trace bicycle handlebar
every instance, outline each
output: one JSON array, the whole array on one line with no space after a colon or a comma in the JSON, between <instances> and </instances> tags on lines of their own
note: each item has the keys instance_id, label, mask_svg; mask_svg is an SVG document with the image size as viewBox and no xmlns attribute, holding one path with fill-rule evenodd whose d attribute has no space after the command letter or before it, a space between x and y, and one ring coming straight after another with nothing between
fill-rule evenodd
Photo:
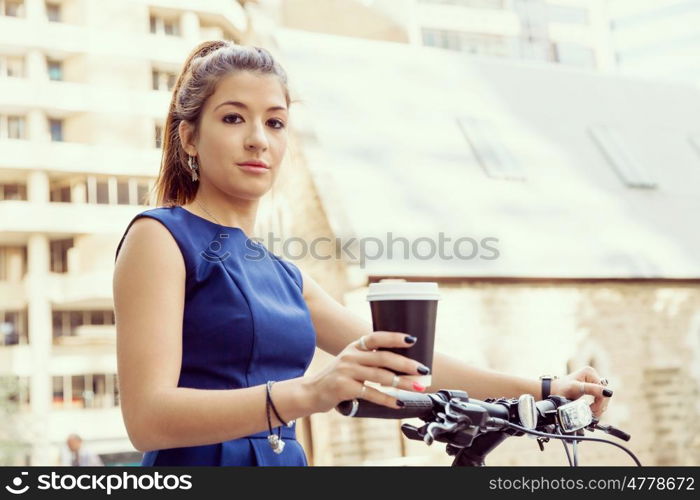
<instances>
[{"instance_id":1,"label":"bicycle handlebar","mask_svg":"<svg viewBox=\"0 0 700 500\"><path fill-rule=\"evenodd\" d=\"M414 418L430 418L436 410L442 409L446 403L452 400L461 400L467 403L479 406L486 410L489 416L494 418L509 419L516 415L510 415L508 409L500 404L469 398L466 392L451 390L442 390L435 393L420 393L409 391L397 390L397 399L404 403L404 407L400 409L394 409L365 400L349 401L343 401L336 407L337 411L346 416L362 418L399 419ZM561 398L561 402L556 405L550 400L545 400L535 403L541 416L554 410L569 400Z\"/></svg>"},{"instance_id":2,"label":"bicycle handlebar","mask_svg":"<svg viewBox=\"0 0 700 500\"><path fill-rule=\"evenodd\" d=\"M568 424L569 415L568 410L558 408L573 402L560 396L550 395L547 399L534 402L536 417L534 428L527 428L522 424L519 412L519 400L503 398L483 401L470 398L466 392L457 390L442 390L428 394L398 390L393 395L405 405L401 409L395 409L363 400L343 401L336 407L337 411L346 416L364 418L398 419L419 418L427 423L420 428L404 423L401 430L408 439L424 440L428 445L435 440L447 443L447 454L458 455L453 465L484 465L484 457L509 436L519 436L527 433L538 437L540 448L551 438L567 441L596 441L611 444L626 451L637 464L641 465L633 453L617 443L592 437L582 437L583 429L603 431L625 441L630 440L630 435L609 425L602 425L594 418L576 426ZM565 420L557 420L560 412L566 414ZM572 429L564 434L558 432L568 428ZM573 418L577 420L576 410ZM558 434L551 434L555 429Z\"/></svg>"},{"instance_id":3,"label":"bicycle handlebar","mask_svg":"<svg viewBox=\"0 0 700 500\"><path fill-rule=\"evenodd\" d=\"M394 409L365 400L342 401L336 408L342 415L363 418L399 419L419 417L417 418L429 417L433 412L435 405L432 394L426 394L407 391L398 391L398 395L397 399L403 402L405 406L400 409Z\"/></svg>"}]
</instances>

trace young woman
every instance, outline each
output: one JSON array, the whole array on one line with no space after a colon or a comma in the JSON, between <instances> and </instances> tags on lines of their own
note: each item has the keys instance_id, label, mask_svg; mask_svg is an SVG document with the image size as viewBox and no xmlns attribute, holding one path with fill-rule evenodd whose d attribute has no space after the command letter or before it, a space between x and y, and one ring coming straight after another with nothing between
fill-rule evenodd
<instances>
[{"instance_id":1,"label":"young woman","mask_svg":"<svg viewBox=\"0 0 700 500\"><path fill-rule=\"evenodd\" d=\"M251 240L259 201L274 185L286 150L290 100L285 72L266 50L219 40L200 44L187 59L174 89L164 131L163 159L157 185L158 207L138 214L129 224L117 250L114 285L121 408L130 439L137 449L145 452L142 465L307 465L304 451L295 438L294 419L333 409L340 401L359 398L397 409L396 399L364 384L365 380L414 391L444 388L464 389L477 398L496 396L541 395L541 381L475 368L436 352L431 387L426 389L390 372L426 374L426 368L406 357L376 348L409 346L415 339L399 332L372 332L372 326L335 301L306 273ZM552 382L552 392L574 399L585 393L595 396L594 413L603 413L610 394L593 368L587 367ZM320 374L304 375L317 346L336 357ZM282 448L270 435L270 426L287 446Z\"/></svg>"}]
</instances>

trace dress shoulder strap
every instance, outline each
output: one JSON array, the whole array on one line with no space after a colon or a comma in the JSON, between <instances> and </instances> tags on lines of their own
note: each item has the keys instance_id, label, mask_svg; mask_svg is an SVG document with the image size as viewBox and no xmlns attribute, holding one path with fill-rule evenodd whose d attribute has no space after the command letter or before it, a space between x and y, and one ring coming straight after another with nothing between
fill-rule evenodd
<instances>
[{"instance_id":1,"label":"dress shoulder strap","mask_svg":"<svg viewBox=\"0 0 700 500\"><path fill-rule=\"evenodd\" d=\"M150 209L135 215L128 225L117 247L115 254L115 263L125 238L129 230L135 221L143 217L153 218L163 224L173 237L177 244L182 254L187 270L190 271L193 265L193 253L194 243L186 225L187 221L184 220L179 212L173 210L173 207L157 207L159 208Z\"/></svg>"}]
</instances>

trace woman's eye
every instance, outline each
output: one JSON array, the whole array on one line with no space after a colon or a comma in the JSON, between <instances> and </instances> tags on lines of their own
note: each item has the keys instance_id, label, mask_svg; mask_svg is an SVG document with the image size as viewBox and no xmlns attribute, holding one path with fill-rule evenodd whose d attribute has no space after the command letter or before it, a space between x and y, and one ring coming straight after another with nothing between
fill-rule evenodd
<instances>
[{"instance_id":1,"label":"woman's eye","mask_svg":"<svg viewBox=\"0 0 700 500\"><path fill-rule=\"evenodd\" d=\"M232 124L241 123L236 120L240 119L242 122L242 117L237 114L230 114L224 116L223 121L226 123ZM281 129L285 127L285 123L280 120L276 119L272 119L267 122L272 124L272 128L277 129Z\"/></svg>"},{"instance_id":2,"label":"woman's eye","mask_svg":"<svg viewBox=\"0 0 700 500\"><path fill-rule=\"evenodd\" d=\"M273 120L269 120L269 123L274 123L273 128L277 129L281 129L285 127L285 125L282 121L275 119L271 119Z\"/></svg>"},{"instance_id":3,"label":"woman's eye","mask_svg":"<svg viewBox=\"0 0 700 500\"><path fill-rule=\"evenodd\" d=\"M227 120L230 118L234 118L233 119L237 118L241 118L241 116L236 114L228 114L230 115L226 115L223 119L226 123L238 123Z\"/></svg>"}]
</instances>

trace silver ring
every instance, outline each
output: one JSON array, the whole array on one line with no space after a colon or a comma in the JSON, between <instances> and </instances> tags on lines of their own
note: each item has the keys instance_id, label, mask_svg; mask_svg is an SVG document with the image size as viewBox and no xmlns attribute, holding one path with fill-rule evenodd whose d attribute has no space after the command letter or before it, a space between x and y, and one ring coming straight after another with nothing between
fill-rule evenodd
<instances>
[{"instance_id":1,"label":"silver ring","mask_svg":"<svg viewBox=\"0 0 700 500\"><path fill-rule=\"evenodd\" d=\"M367 351L369 350L365 343L365 336L362 336L358 341L358 343L360 347L361 350Z\"/></svg>"},{"instance_id":2,"label":"silver ring","mask_svg":"<svg viewBox=\"0 0 700 500\"><path fill-rule=\"evenodd\" d=\"M585 383L583 382L581 382L581 396L585 395Z\"/></svg>"},{"instance_id":3,"label":"silver ring","mask_svg":"<svg viewBox=\"0 0 700 500\"><path fill-rule=\"evenodd\" d=\"M359 403L357 399L353 399L352 401L352 405L350 413L346 416L350 417L354 417L357 412L359 407Z\"/></svg>"},{"instance_id":4,"label":"silver ring","mask_svg":"<svg viewBox=\"0 0 700 500\"><path fill-rule=\"evenodd\" d=\"M365 394L367 387L367 386L363 384L362 387L359 398L363 398Z\"/></svg>"},{"instance_id":5,"label":"silver ring","mask_svg":"<svg viewBox=\"0 0 700 500\"><path fill-rule=\"evenodd\" d=\"M396 388L398 385L400 381L399 376L395 374L393 377L392 382L392 387Z\"/></svg>"},{"instance_id":6,"label":"silver ring","mask_svg":"<svg viewBox=\"0 0 700 500\"><path fill-rule=\"evenodd\" d=\"M601 378L599 382L599 384L603 386L607 386L609 383L608 379L606 378Z\"/></svg>"}]
</instances>

